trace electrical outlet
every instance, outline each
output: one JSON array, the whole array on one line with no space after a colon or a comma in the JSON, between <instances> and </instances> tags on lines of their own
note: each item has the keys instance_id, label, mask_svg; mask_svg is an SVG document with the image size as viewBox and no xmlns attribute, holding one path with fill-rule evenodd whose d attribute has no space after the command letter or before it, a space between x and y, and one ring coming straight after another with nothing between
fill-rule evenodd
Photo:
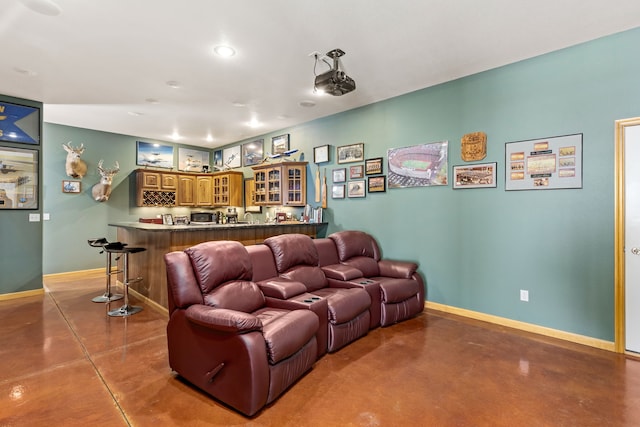
<instances>
[{"instance_id":1,"label":"electrical outlet","mask_svg":"<svg viewBox=\"0 0 640 427\"><path fill-rule=\"evenodd\" d=\"M520 290L520 299L521 301L528 302L529 300L529 291L527 290Z\"/></svg>"}]
</instances>

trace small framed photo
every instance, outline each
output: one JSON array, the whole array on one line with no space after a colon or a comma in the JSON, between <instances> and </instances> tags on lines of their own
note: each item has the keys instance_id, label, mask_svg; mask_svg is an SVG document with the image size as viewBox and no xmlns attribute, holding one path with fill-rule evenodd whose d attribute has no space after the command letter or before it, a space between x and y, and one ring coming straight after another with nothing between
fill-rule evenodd
<instances>
[{"instance_id":1,"label":"small framed photo","mask_svg":"<svg viewBox=\"0 0 640 427\"><path fill-rule=\"evenodd\" d=\"M346 168L341 168L339 169L333 169L332 174L332 178L333 183L338 183L345 182L346 180Z\"/></svg>"},{"instance_id":2,"label":"small framed photo","mask_svg":"<svg viewBox=\"0 0 640 427\"><path fill-rule=\"evenodd\" d=\"M453 166L453 189L474 188L494 188L497 186L496 181L496 176L497 162L491 163L473 164L457 166Z\"/></svg>"},{"instance_id":3,"label":"small framed photo","mask_svg":"<svg viewBox=\"0 0 640 427\"><path fill-rule=\"evenodd\" d=\"M243 144L242 147L242 160L243 166L250 166L258 164L262 162L263 158L263 139L259 139L252 142Z\"/></svg>"},{"instance_id":4,"label":"small framed photo","mask_svg":"<svg viewBox=\"0 0 640 427\"><path fill-rule=\"evenodd\" d=\"M281 154L289 150L290 139L289 134L284 134L272 138L272 154Z\"/></svg>"},{"instance_id":5,"label":"small framed photo","mask_svg":"<svg viewBox=\"0 0 640 427\"><path fill-rule=\"evenodd\" d=\"M344 199L345 197L345 185L343 184L332 185L332 199Z\"/></svg>"},{"instance_id":6,"label":"small framed photo","mask_svg":"<svg viewBox=\"0 0 640 427\"><path fill-rule=\"evenodd\" d=\"M62 192L65 193L80 193L81 191L81 181L63 180L62 183Z\"/></svg>"},{"instance_id":7,"label":"small framed photo","mask_svg":"<svg viewBox=\"0 0 640 427\"><path fill-rule=\"evenodd\" d=\"M366 175L370 175L381 174L383 171L383 161L382 157L377 158L367 159L365 162L365 173Z\"/></svg>"},{"instance_id":8,"label":"small framed photo","mask_svg":"<svg viewBox=\"0 0 640 427\"><path fill-rule=\"evenodd\" d=\"M337 164L357 162L364 160L364 143L359 143L337 147Z\"/></svg>"},{"instance_id":9,"label":"small framed photo","mask_svg":"<svg viewBox=\"0 0 640 427\"><path fill-rule=\"evenodd\" d=\"M317 163L322 163L330 161L329 160L330 145L324 145L322 146L314 147L314 163L319 164Z\"/></svg>"},{"instance_id":10,"label":"small framed photo","mask_svg":"<svg viewBox=\"0 0 640 427\"><path fill-rule=\"evenodd\" d=\"M382 176L369 177L368 180L368 189L367 189L369 193L384 192L386 191L386 176L382 175Z\"/></svg>"},{"instance_id":11,"label":"small framed photo","mask_svg":"<svg viewBox=\"0 0 640 427\"><path fill-rule=\"evenodd\" d=\"M365 197L365 184L366 186L365 180L356 180L352 181L349 181L348 184L347 196L350 198L354 198Z\"/></svg>"},{"instance_id":12,"label":"small framed photo","mask_svg":"<svg viewBox=\"0 0 640 427\"><path fill-rule=\"evenodd\" d=\"M363 178L364 174L363 170L363 165L359 165L355 166L351 166L349 169L349 175L350 179L354 179Z\"/></svg>"},{"instance_id":13,"label":"small framed photo","mask_svg":"<svg viewBox=\"0 0 640 427\"><path fill-rule=\"evenodd\" d=\"M174 223L172 214L163 214L162 216L164 226L165 225L173 225Z\"/></svg>"}]
</instances>

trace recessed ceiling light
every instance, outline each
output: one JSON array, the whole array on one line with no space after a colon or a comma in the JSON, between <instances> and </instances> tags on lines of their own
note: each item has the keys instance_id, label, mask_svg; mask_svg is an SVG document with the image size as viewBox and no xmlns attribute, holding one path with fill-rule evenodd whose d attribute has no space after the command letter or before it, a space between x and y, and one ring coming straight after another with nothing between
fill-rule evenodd
<instances>
[{"instance_id":1,"label":"recessed ceiling light","mask_svg":"<svg viewBox=\"0 0 640 427\"><path fill-rule=\"evenodd\" d=\"M215 54L221 57L225 57L226 58L234 56L236 52L232 47L224 45L219 45L213 48L213 50Z\"/></svg>"},{"instance_id":2,"label":"recessed ceiling light","mask_svg":"<svg viewBox=\"0 0 640 427\"><path fill-rule=\"evenodd\" d=\"M299 105L302 107L308 107L306 108L314 107L316 106L316 102L311 100L303 100L299 102Z\"/></svg>"},{"instance_id":3,"label":"recessed ceiling light","mask_svg":"<svg viewBox=\"0 0 640 427\"><path fill-rule=\"evenodd\" d=\"M249 122L248 121L247 125L252 128L256 128L262 126L262 122L261 124L256 118L254 118Z\"/></svg>"},{"instance_id":4,"label":"recessed ceiling light","mask_svg":"<svg viewBox=\"0 0 640 427\"><path fill-rule=\"evenodd\" d=\"M21 0L21 3L33 11L47 16L56 16L60 15L62 11L61 7L54 2L50 0Z\"/></svg>"},{"instance_id":5,"label":"recessed ceiling light","mask_svg":"<svg viewBox=\"0 0 640 427\"><path fill-rule=\"evenodd\" d=\"M181 137L177 131L174 131L170 137L172 139L176 141L180 139L181 139Z\"/></svg>"},{"instance_id":6,"label":"recessed ceiling light","mask_svg":"<svg viewBox=\"0 0 640 427\"><path fill-rule=\"evenodd\" d=\"M172 81L166 81L167 86L168 86L175 89L180 88L180 83L177 81L170 80Z\"/></svg>"},{"instance_id":7,"label":"recessed ceiling light","mask_svg":"<svg viewBox=\"0 0 640 427\"><path fill-rule=\"evenodd\" d=\"M211 134L208 134L206 138L204 139L208 142L213 142L214 140Z\"/></svg>"},{"instance_id":8,"label":"recessed ceiling light","mask_svg":"<svg viewBox=\"0 0 640 427\"><path fill-rule=\"evenodd\" d=\"M232 104L233 106L238 108L242 108L246 107L246 104L241 102L233 102Z\"/></svg>"},{"instance_id":9,"label":"recessed ceiling light","mask_svg":"<svg viewBox=\"0 0 640 427\"><path fill-rule=\"evenodd\" d=\"M143 113L134 111L129 111L128 114L132 116L139 116L143 115Z\"/></svg>"},{"instance_id":10,"label":"recessed ceiling light","mask_svg":"<svg viewBox=\"0 0 640 427\"><path fill-rule=\"evenodd\" d=\"M278 115L277 118L280 120L285 120L291 118L287 115L283 114L282 115Z\"/></svg>"},{"instance_id":11,"label":"recessed ceiling light","mask_svg":"<svg viewBox=\"0 0 640 427\"><path fill-rule=\"evenodd\" d=\"M148 98L144 100L148 103L154 104L158 104L161 102L157 99L153 98Z\"/></svg>"}]
</instances>

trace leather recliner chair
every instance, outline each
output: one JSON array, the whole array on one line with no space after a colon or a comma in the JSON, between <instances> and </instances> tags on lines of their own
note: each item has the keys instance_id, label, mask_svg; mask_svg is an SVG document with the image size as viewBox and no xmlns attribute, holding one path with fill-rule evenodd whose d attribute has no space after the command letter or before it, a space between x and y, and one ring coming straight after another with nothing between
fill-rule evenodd
<instances>
[{"instance_id":1,"label":"leather recliner chair","mask_svg":"<svg viewBox=\"0 0 640 427\"><path fill-rule=\"evenodd\" d=\"M168 253L164 257L167 269L169 318L167 333L170 367L181 376L207 393L248 416L252 416L264 406L272 402L308 370L316 360L317 346L315 335L319 326L318 316L309 310L290 310L269 307L257 285L251 281L252 265L246 250L240 242L216 241L202 243L182 251Z\"/></svg>"},{"instance_id":2,"label":"leather recliner chair","mask_svg":"<svg viewBox=\"0 0 640 427\"><path fill-rule=\"evenodd\" d=\"M367 233L360 231L347 230L334 233L327 237L335 243L340 263L349 267L353 267L361 272L363 277L379 283L381 307L380 314L380 326L387 326L411 318L424 310L425 288L423 279L417 272L417 263L410 262L381 259L381 252L375 239Z\"/></svg>"},{"instance_id":3,"label":"leather recliner chair","mask_svg":"<svg viewBox=\"0 0 640 427\"><path fill-rule=\"evenodd\" d=\"M346 345L367 334L369 328L371 299L365 290L358 288L331 287L319 265L318 253L310 237L302 234L285 234L267 238L264 242L272 251L278 272L281 277L304 284L307 292L327 300L328 308L328 335L327 352L334 352Z\"/></svg>"}]
</instances>

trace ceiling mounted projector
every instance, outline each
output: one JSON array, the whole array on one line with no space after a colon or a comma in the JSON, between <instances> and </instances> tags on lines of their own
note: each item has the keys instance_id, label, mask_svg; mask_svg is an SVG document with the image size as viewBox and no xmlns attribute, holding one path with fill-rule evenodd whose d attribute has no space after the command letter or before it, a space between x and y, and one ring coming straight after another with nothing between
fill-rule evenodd
<instances>
[{"instance_id":1,"label":"ceiling mounted projector","mask_svg":"<svg viewBox=\"0 0 640 427\"><path fill-rule=\"evenodd\" d=\"M355 81L351 78L343 71L339 70L339 63L338 59L346 53L340 49L335 49L328 52L326 56L333 59L333 65L329 64L325 61L332 69L315 77L314 89L335 96L339 96L353 91L356 87ZM316 55L316 63L318 59Z\"/></svg>"}]
</instances>

